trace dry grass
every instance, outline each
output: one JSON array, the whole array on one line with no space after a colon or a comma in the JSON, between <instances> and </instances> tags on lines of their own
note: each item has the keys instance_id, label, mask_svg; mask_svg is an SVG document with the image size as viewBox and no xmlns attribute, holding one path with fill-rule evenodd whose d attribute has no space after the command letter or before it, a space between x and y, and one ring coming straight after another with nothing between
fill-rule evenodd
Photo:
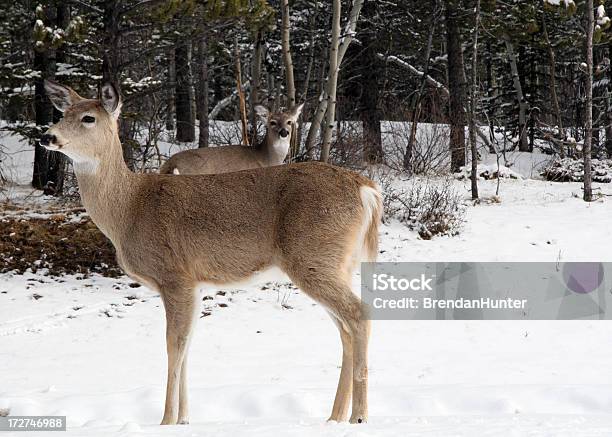
<instances>
[{"instance_id":1,"label":"dry grass","mask_svg":"<svg viewBox=\"0 0 612 437\"><path fill-rule=\"evenodd\" d=\"M45 218L34 218L19 216L8 216L0 218L0 273L13 271L18 273L43 271L50 276L58 276L66 274L81 274L86 276L93 272L112 277L116 277L122 274L116 262L114 249L111 243L96 227L88 217L79 217L72 214L55 214Z\"/></svg>"}]
</instances>

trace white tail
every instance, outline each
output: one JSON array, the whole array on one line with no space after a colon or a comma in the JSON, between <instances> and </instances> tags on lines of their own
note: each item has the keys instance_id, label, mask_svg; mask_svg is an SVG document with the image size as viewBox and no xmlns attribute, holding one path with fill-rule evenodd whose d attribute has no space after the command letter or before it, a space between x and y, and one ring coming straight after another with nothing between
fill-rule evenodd
<instances>
[{"instance_id":1,"label":"white tail","mask_svg":"<svg viewBox=\"0 0 612 437\"><path fill-rule=\"evenodd\" d=\"M45 88L58 109L64 110L64 118L49 129L39 142L50 150L58 150L72 158L84 206L94 222L114 244L119 264L129 276L160 293L165 307L168 372L163 424L187 423L188 419L187 384L187 357L195 313L199 308L198 283L226 284L244 280L268 268L279 267L301 290L327 309L339 330L343 348L342 368L330 420L345 420L352 399L351 423L367 421L367 353L370 324L366 317L366 309L350 288L356 255L365 249L368 259L375 259L378 227L382 211L380 196L371 180L350 171L320 163L305 163L205 176L134 174L125 166L117 130L117 119L121 101L113 85L104 85L100 100L83 99L70 89L49 81Z\"/></svg>"},{"instance_id":2,"label":"white tail","mask_svg":"<svg viewBox=\"0 0 612 437\"><path fill-rule=\"evenodd\" d=\"M262 143L253 147L237 145L192 149L177 153L168 159L160 169L160 174L216 174L279 165L283 163L289 151L291 134L296 125L304 104L301 104L284 112L271 113L262 106L257 106L255 109L260 118L266 122L266 135Z\"/></svg>"}]
</instances>

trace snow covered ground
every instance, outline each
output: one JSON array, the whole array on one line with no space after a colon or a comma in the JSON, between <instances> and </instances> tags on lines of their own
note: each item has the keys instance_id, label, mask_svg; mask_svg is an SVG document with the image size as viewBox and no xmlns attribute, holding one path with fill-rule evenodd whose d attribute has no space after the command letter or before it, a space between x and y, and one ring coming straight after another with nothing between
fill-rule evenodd
<instances>
[{"instance_id":1,"label":"snow covered ground","mask_svg":"<svg viewBox=\"0 0 612 437\"><path fill-rule=\"evenodd\" d=\"M214 290L203 290L202 310L212 314L200 318L190 352L190 385L191 425L160 427L165 389L166 365L163 310L158 296L124 278L51 279L42 275L0 275L0 409L8 407L13 415L67 415L69 436L326 436L612 436L612 323L605 321L410 321L374 321L370 353L370 423L363 425L327 423L339 373L340 347L338 333L323 310L286 283L240 289L221 296ZM501 181L501 203L470 205L462 234L424 241L394 221L381 227L381 261L480 261L509 260L524 261L585 260L612 261L612 211L609 198L588 204L580 201L580 184L558 184L527 179ZM493 196L497 181L480 182L482 197ZM468 196L469 182L456 181L456 187ZM612 194L609 183L597 186L603 193Z\"/></svg>"}]
</instances>

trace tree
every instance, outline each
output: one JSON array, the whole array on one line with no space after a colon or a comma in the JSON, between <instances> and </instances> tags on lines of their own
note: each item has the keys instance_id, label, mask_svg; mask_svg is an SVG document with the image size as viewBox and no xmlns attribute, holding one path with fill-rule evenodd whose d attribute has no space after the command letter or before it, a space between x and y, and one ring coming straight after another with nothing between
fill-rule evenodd
<instances>
[{"instance_id":1,"label":"tree","mask_svg":"<svg viewBox=\"0 0 612 437\"><path fill-rule=\"evenodd\" d=\"M195 119L192 108L193 96L193 86L191 66L192 45L190 39L182 39L175 45L175 59L176 79L175 102L176 124L176 140L180 142L191 142L195 141Z\"/></svg>"},{"instance_id":2,"label":"tree","mask_svg":"<svg viewBox=\"0 0 612 437\"><path fill-rule=\"evenodd\" d=\"M360 111L363 128L363 135L364 147L363 156L364 162L372 164L382 162L383 158L381 127L381 112L379 106L379 86L378 81L381 74L381 64L377 57L376 32L373 25L373 21L377 14L378 3L373 0L365 0L362 12L364 20L364 26L361 33L362 50L360 56L361 73L360 78L361 89L360 96Z\"/></svg>"},{"instance_id":3,"label":"tree","mask_svg":"<svg viewBox=\"0 0 612 437\"><path fill-rule=\"evenodd\" d=\"M322 123L327 112L329 104L331 100L329 96L332 92L336 93L336 87L337 83L332 83L332 71L331 65L328 70L328 74L321 91L317 107L311 121L311 126L308 133L305 146L306 150L309 155L313 154L315 141L319 130L331 129L327 123L324 127ZM344 36L339 43L335 60L337 67L335 70L339 70L347 50L353 39L361 9L363 4L363 0L353 0L352 7L345 28ZM329 148L327 151L323 145L321 151L320 160L326 162L329 156ZM331 137L331 132L328 132L329 139L327 147L330 147ZM333 38L330 44L330 51L333 44ZM338 11L341 6L339 2L337 6ZM332 24L332 31L336 25ZM325 143L325 138L322 142Z\"/></svg>"},{"instance_id":4,"label":"tree","mask_svg":"<svg viewBox=\"0 0 612 437\"><path fill-rule=\"evenodd\" d=\"M421 112L421 104L428 78L432 80L429 75L430 59L433 46L433 40L438 20L441 14L440 0L436 0L435 4L435 8L431 17L431 23L429 28L425 53L424 68L421 77L419 86L414 98L414 103L412 107L412 114L409 138L403 158L403 167L408 173L412 173L413 157L413 153L416 139L418 123Z\"/></svg>"},{"instance_id":5,"label":"tree","mask_svg":"<svg viewBox=\"0 0 612 437\"><path fill-rule=\"evenodd\" d=\"M44 90L43 80L55 76L58 63L64 64L66 59L64 50L66 43L77 39L82 28L82 20L76 16L74 20L70 19L68 7L63 1L56 4L50 3L46 5L40 4L35 11L36 21L33 32L34 46L34 68L38 73L35 80L34 107L37 132L42 133L50 125L61 117L60 113L53 108ZM42 189L46 195L58 195L62 194L66 157L59 152L47 151L36 142L33 168L32 187L38 189Z\"/></svg>"},{"instance_id":6,"label":"tree","mask_svg":"<svg viewBox=\"0 0 612 437\"><path fill-rule=\"evenodd\" d=\"M504 34L503 38L507 49L512 78L519 107L518 129L519 143L519 151L529 151L529 147L527 141L527 121L526 117L527 109L527 103L524 95L517 65L517 57L515 53L514 46L509 35L510 34Z\"/></svg>"},{"instance_id":7,"label":"tree","mask_svg":"<svg viewBox=\"0 0 612 437\"><path fill-rule=\"evenodd\" d=\"M340 32L341 0L333 0L333 10L332 27L329 57L328 100L326 116L326 122L323 134L320 159L323 162L328 162L331 144L331 139L335 121L336 96L337 90L337 85L339 69L339 57L338 53Z\"/></svg>"},{"instance_id":8,"label":"tree","mask_svg":"<svg viewBox=\"0 0 612 437\"><path fill-rule=\"evenodd\" d=\"M199 64L198 87L197 112L198 110L199 130L198 147L200 148L209 146L209 119L208 115L209 111L209 77L208 54L208 35L206 31L198 40L198 56Z\"/></svg>"},{"instance_id":9,"label":"tree","mask_svg":"<svg viewBox=\"0 0 612 437\"><path fill-rule=\"evenodd\" d=\"M476 118L478 86L478 64L477 60L478 54L478 37L480 22L480 0L476 0L474 27L472 46L472 83L470 88L469 123L469 134L471 153L471 189L472 199L478 199L478 187L477 183L478 173L478 155L476 137Z\"/></svg>"},{"instance_id":10,"label":"tree","mask_svg":"<svg viewBox=\"0 0 612 437\"><path fill-rule=\"evenodd\" d=\"M465 80L462 49L461 44L460 24L461 20L459 16L460 0L446 0L446 28L447 44L448 66L448 87L450 95L449 110L450 134L451 168L453 172L459 171L461 167L465 165L465 112L464 108L465 96Z\"/></svg>"},{"instance_id":11,"label":"tree","mask_svg":"<svg viewBox=\"0 0 612 437\"><path fill-rule=\"evenodd\" d=\"M583 150L584 170L584 176L583 199L588 202L593 200L592 194L591 155L592 131L593 121L592 117L593 93L593 42L594 20L594 13L593 0L587 0L585 12L586 24L586 56L585 107L585 134Z\"/></svg>"},{"instance_id":12,"label":"tree","mask_svg":"<svg viewBox=\"0 0 612 437\"><path fill-rule=\"evenodd\" d=\"M37 8L37 21L34 28L34 32L37 38L37 42L34 48L34 68L38 73L35 83L35 91L34 102L36 125L41 127L42 132L53 123L53 107L45 92L43 83L44 79L53 77L55 72L55 52L48 44L45 44L45 39L51 38L47 29L44 25L42 19L48 18L51 23L55 22L56 14L55 7L46 7L46 14L41 6ZM33 188L49 190L48 183L48 158L49 154L44 147L36 143L35 150L32 184Z\"/></svg>"},{"instance_id":13,"label":"tree","mask_svg":"<svg viewBox=\"0 0 612 437\"><path fill-rule=\"evenodd\" d=\"M287 107L291 108L296 105L296 90L294 76L294 68L291 54L290 37L290 17L289 4L288 0L281 0L282 32L282 45L283 61L285 73L287 96ZM291 133L290 144L291 144L289 157L292 159L297 155L299 146L297 136L297 130L293 129Z\"/></svg>"}]
</instances>

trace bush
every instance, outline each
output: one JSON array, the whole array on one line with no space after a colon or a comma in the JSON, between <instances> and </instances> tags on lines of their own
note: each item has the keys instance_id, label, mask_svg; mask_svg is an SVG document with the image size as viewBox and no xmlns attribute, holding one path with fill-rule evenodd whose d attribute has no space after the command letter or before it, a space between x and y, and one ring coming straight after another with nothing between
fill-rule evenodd
<instances>
[{"instance_id":1,"label":"bush","mask_svg":"<svg viewBox=\"0 0 612 437\"><path fill-rule=\"evenodd\" d=\"M478 179L491 180L500 178L515 179L523 179L523 176L507 167L503 165L499 165L499 169L496 164L478 164L477 171ZM459 180L469 180L472 174L470 166L461 167L460 172L454 174L454 177Z\"/></svg>"},{"instance_id":2,"label":"bush","mask_svg":"<svg viewBox=\"0 0 612 437\"><path fill-rule=\"evenodd\" d=\"M584 178L584 165L583 161L570 158L565 158L556 160L548 167L540 174L547 180L559 182L582 182ZM604 159L602 160L595 159L591 160L592 178L594 182L609 183L612 181L612 159Z\"/></svg>"},{"instance_id":3,"label":"bush","mask_svg":"<svg viewBox=\"0 0 612 437\"><path fill-rule=\"evenodd\" d=\"M405 224L411 229L416 231L422 239L428 240L437 235L458 235L465 220L465 208L461 196L453 186L452 178L441 181L435 181L431 179L415 179L408 190L396 188L399 182L395 173L387 167L381 166L370 170L368 176L377 182L383 195L384 219L388 220L394 218Z\"/></svg>"}]
</instances>

